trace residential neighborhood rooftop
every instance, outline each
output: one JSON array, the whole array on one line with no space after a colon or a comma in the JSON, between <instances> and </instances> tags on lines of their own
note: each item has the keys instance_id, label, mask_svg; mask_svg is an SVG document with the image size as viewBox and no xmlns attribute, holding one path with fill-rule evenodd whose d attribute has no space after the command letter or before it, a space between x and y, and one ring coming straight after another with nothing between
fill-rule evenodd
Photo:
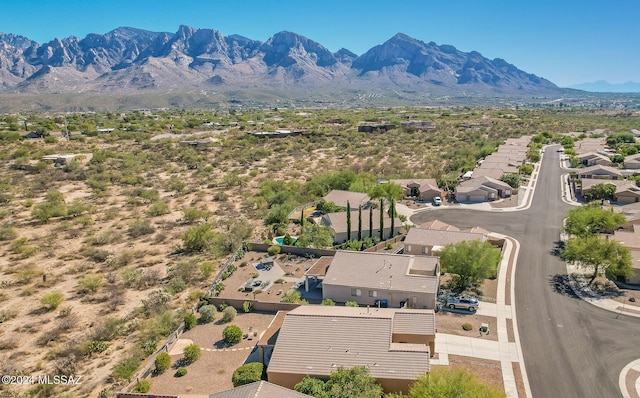
<instances>
[{"instance_id":1,"label":"residential neighborhood rooftop","mask_svg":"<svg viewBox=\"0 0 640 398\"><path fill-rule=\"evenodd\" d=\"M428 292L436 292L438 288L438 279L436 272L439 263L438 257L430 256L398 255L384 253L368 252L338 251L335 256L329 269L323 281L331 283L338 282L343 285L349 285L372 289L409 290L418 290Z\"/></svg>"},{"instance_id":2,"label":"residential neighborhood rooftop","mask_svg":"<svg viewBox=\"0 0 640 398\"><path fill-rule=\"evenodd\" d=\"M398 379L413 380L429 371L430 352L428 344L418 344L392 343L393 333L435 334L435 313L431 310L417 310L382 308L362 308L331 306L301 306L291 311L286 315L268 367L268 373L305 374L319 376L327 376L339 367L367 366L372 377L382 379Z\"/></svg>"}]
</instances>

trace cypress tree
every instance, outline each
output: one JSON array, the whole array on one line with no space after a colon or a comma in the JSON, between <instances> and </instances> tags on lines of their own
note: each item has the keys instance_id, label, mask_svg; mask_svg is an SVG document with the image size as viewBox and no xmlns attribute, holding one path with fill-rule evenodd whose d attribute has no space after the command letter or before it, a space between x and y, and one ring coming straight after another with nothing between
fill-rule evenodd
<instances>
[{"instance_id":1,"label":"cypress tree","mask_svg":"<svg viewBox=\"0 0 640 398\"><path fill-rule=\"evenodd\" d=\"M358 237L357 235L358 241L360 241L362 240L362 205L359 205L358 214Z\"/></svg>"},{"instance_id":2,"label":"cypress tree","mask_svg":"<svg viewBox=\"0 0 640 398\"><path fill-rule=\"evenodd\" d=\"M391 199L390 203L390 207L389 212L390 210L391 225L391 229L389 237L390 240L392 238L394 234L395 220L395 200L393 199Z\"/></svg>"},{"instance_id":3,"label":"cypress tree","mask_svg":"<svg viewBox=\"0 0 640 398\"><path fill-rule=\"evenodd\" d=\"M349 201L347 201L347 220L346 218L347 224L347 241L351 241L351 210Z\"/></svg>"},{"instance_id":4,"label":"cypress tree","mask_svg":"<svg viewBox=\"0 0 640 398\"><path fill-rule=\"evenodd\" d=\"M373 238L373 218L372 207L370 207L369 216L369 236L372 240Z\"/></svg>"},{"instance_id":5,"label":"cypress tree","mask_svg":"<svg viewBox=\"0 0 640 398\"><path fill-rule=\"evenodd\" d=\"M384 203L382 197L380 200L380 229L379 233L380 231L379 237L380 235L380 241L383 241L384 239L383 230L384 232Z\"/></svg>"}]
</instances>

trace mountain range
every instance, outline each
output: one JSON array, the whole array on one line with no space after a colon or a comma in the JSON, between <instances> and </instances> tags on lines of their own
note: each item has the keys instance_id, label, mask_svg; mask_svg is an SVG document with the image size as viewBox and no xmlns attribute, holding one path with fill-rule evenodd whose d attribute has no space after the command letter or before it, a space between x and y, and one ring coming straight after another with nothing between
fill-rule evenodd
<instances>
[{"instance_id":1,"label":"mountain range","mask_svg":"<svg viewBox=\"0 0 640 398\"><path fill-rule=\"evenodd\" d=\"M600 81L586 83L576 84L568 87L571 88L591 92L614 93L640 93L640 83L631 81L623 83L610 83L603 80L598 80Z\"/></svg>"},{"instance_id":2,"label":"mountain range","mask_svg":"<svg viewBox=\"0 0 640 398\"><path fill-rule=\"evenodd\" d=\"M345 48L333 53L319 43L293 32L282 31L263 42L236 35L224 36L216 30L181 26L176 33L156 32L124 27L104 34L89 34L85 38L71 37L53 40L42 44L18 35L0 33L0 93L137 93L152 90L194 90L217 91L242 90L267 90L280 93L305 92L369 92L373 91L416 96L442 95L540 96L560 94L564 90L547 80L521 70L502 59L489 60L476 51L465 53L450 45L438 45L432 42L426 43L400 33L358 56Z\"/></svg>"}]
</instances>

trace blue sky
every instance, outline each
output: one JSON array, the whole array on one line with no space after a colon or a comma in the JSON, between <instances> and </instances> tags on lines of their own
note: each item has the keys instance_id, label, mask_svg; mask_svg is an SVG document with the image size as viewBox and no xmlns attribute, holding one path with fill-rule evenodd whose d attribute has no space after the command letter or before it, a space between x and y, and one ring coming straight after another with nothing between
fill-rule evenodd
<instances>
[{"instance_id":1,"label":"blue sky","mask_svg":"<svg viewBox=\"0 0 640 398\"><path fill-rule=\"evenodd\" d=\"M179 25L215 29L224 35L239 34L252 39L264 41L279 31L287 30L302 34L335 52L343 46L359 55L400 32L423 41L452 45L465 52L475 50L490 58L502 58L527 72L546 78L561 86L599 80L620 83L631 81L640 82L640 49L638 27L640 0L542 0L538 1L482 0L435 1L427 0L339 0L226 0L191 0L102 0L0 0L0 32L23 35L40 43L70 36L84 37L87 33L105 33L118 27L127 26L156 31L176 32Z\"/></svg>"}]
</instances>

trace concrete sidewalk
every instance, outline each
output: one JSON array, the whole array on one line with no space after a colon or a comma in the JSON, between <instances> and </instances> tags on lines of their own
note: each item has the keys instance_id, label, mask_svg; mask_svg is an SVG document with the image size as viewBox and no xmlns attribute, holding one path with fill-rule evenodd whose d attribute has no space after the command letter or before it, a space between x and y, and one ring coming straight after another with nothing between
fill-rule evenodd
<instances>
[{"instance_id":1,"label":"concrete sidewalk","mask_svg":"<svg viewBox=\"0 0 640 398\"><path fill-rule=\"evenodd\" d=\"M440 357L437 361L441 363L436 363L436 359L431 361L433 364L448 365L448 359L446 359L447 363L442 363L444 359L450 354L498 361L519 362L520 360L515 343L495 341L486 339L461 336L440 333L436 333L436 351Z\"/></svg>"}]
</instances>

